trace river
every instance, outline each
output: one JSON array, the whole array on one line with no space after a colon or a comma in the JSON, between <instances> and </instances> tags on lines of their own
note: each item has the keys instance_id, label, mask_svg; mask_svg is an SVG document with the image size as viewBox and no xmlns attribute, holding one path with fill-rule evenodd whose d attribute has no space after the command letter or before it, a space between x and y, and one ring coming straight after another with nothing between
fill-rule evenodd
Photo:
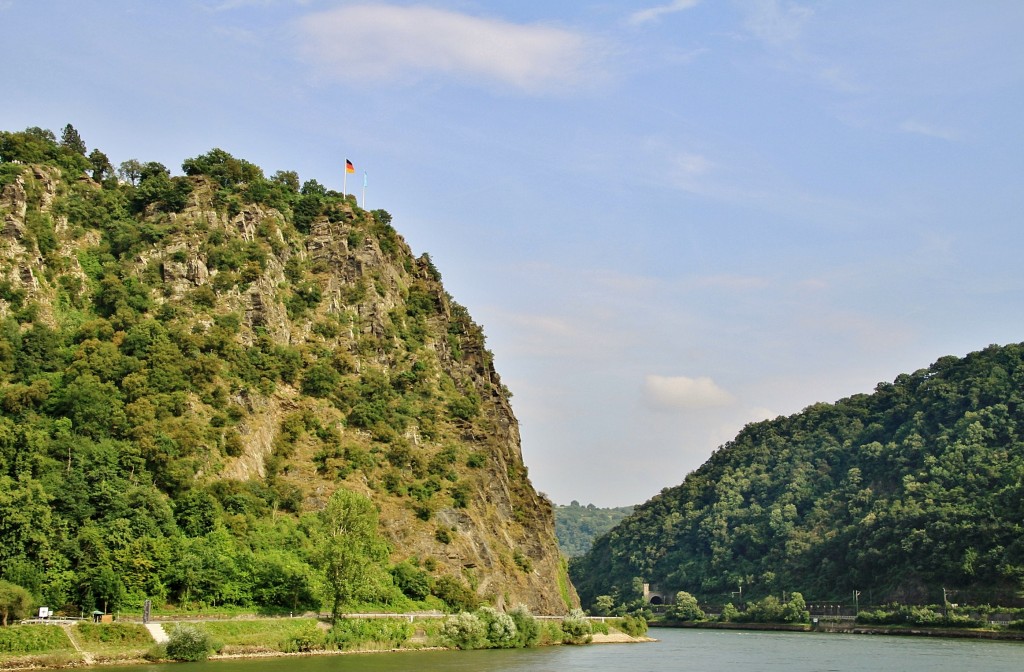
<instances>
[{"instance_id":1,"label":"river","mask_svg":"<svg viewBox=\"0 0 1024 672\"><path fill-rule=\"evenodd\" d=\"M654 643L548 647L526 650L442 651L362 654L217 661L103 669L109 672L302 672L719 672L771 671L802 672L1019 672L1024 669L1024 643L1017 642L813 633L655 629L650 634L660 640Z\"/></svg>"}]
</instances>

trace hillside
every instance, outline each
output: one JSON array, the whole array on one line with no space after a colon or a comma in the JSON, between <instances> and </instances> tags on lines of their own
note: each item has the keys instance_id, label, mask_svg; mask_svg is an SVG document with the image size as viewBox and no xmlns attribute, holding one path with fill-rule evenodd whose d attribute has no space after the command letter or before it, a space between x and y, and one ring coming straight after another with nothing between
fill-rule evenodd
<instances>
[{"instance_id":1,"label":"hillside","mask_svg":"<svg viewBox=\"0 0 1024 672\"><path fill-rule=\"evenodd\" d=\"M799 590L808 601L848 599L854 589L861 591L861 605L889 601L941 604L944 589L954 602L1015 604L1024 589L1024 433L1024 345L992 346L963 358L944 357L928 368L879 384L873 394L860 394L832 404L816 404L795 415L749 425L678 486L665 489L594 545L570 570L585 605L604 594L623 601L636 599L637 576L667 592L686 590L702 600L720 603L735 599L741 588L744 599Z\"/></svg>"},{"instance_id":2,"label":"hillside","mask_svg":"<svg viewBox=\"0 0 1024 672\"><path fill-rule=\"evenodd\" d=\"M346 595L347 602L386 608L463 607L480 600L510 608L522 602L538 613L563 613L577 601L557 549L551 503L534 491L522 461L518 425L478 324L447 294L428 255L414 256L383 210L363 211L354 200L286 170L267 178L259 167L218 149L184 161L180 177L158 163L129 160L115 170L101 150L90 151L70 124L59 139L44 129L0 133L0 474L0 578L24 586L53 609L136 608L144 599L186 605L232 605L290 609L329 608L331 560L321 544L350 538L333 516L344 505L374 523L357 559L364 583Z\"/></svg>"},{"instance_id":3,"label":"hillside","mask_svg":"<svg viewBox=\"0 0 1024 672\"><path fill-rule=\"evenodd\" d=\"M590 504L583 506L574 500L568 505L556 505L554 510L556 534L562 553L569 557L577 557L587 552L591 547L595 538L609 531L633 511L633 506L621 507L603 508Z\"/></svg>"}]
</instances>

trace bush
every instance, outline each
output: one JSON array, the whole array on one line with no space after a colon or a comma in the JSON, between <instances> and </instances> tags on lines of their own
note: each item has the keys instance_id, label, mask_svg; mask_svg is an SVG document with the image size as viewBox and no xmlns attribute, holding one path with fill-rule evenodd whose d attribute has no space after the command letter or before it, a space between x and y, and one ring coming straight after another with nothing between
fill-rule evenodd
<instances>
[{"instance_id":1,"label":"bush","mask_svg":"<svg viewBox=\"0 0 1024 672\"><path fill-rule=\"evenodd\" d=\"M443 636L455 647L465 650L479 648L485 644L487 635L486 626L477 615L467 612L461 612L447 618L442 629Z\"/></svg>"},{"instance_id":2,"label":"bush","mask_svg":"<svg viewBox=\"0 0 1024 672\"><path fill-rule=\"evenodd\" d=\"M508 614L516 626L517 637L515 645L520 648L528 648L536 645L540 638L540 627L536 619L530 612L526 605L520 604Z\"/></svg>"},{"instance_id":3,"label":"bush","mask_svg":"<svg viewBox=\"0 0 1024 672\"><path fill-rule=\"evenodd\" d=\"M501 613L493 608L484 606L475 613L485 627L485 635L488 645L493 648L513 648L517 645L518 635L514 620L507 614Z\"/></svg>"},{"instance_id":4,"label":"bush","mask_svg":"<svg viewBox=\"0 0 1024 672\"><path fill-rule=\"evenodd\" d=\"M574 609L561 621L561 627L563 634L563 643L570 644L584 644L592 641L592 628L589 621L580 609Z\"/></svg>"},{"instance_id":5,"label":"bush","mask_svg":"<svg viewBox=\"0 0 1024 672\"><path fill-rule=\"evenodd\" d=\"M288 634L280 644L280 650L287 653L302 652L306 652L325 649L325 633L313 622L308 622L301 625L300 627Z\"/></svg>"},{"instance_id":6,"label":"bush","mask_svg":"<svg viewBox=\"0 0 1024 672\"><path fill-rule=\"evenodd\" d=\"M643 617L632 615L626 615L612 622L615 627L626 634L633 637L640 637L646 635L648 628L648 623Z\"/></svg>"},{"instance_id":7,"label":"bush","mask_svg":"<svg viewBox=\"0 0 1024 672\"><path fill-rule=\"evenodd\" d=\"M185 624L177 626L170 634L166 647L167 657L172 660L191 661L199 661L207 659L213 647L209 634L204 630L195 626Z\"/></svg>"},{"instance_id":8,"label":"bush","mask_svg":"<svg viewBox=\"0 0 1024 672\"><path fill-rule=\"evenodd\" d=\"M436 579L431 591L433 595L440 599L453 611L468 611L476 608L479 604L479 599L471 588L463 583L453 576L445 575Z\"/></svg>"}]
</instances>

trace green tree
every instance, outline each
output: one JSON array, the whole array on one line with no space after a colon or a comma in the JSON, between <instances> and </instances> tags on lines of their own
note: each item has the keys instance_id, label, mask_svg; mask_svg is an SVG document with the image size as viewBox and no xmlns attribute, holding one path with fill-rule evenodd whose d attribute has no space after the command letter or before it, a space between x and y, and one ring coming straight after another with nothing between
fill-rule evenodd
<instances>
[{"instance_id":1,"label":"green tree","mask_svg":"<svg viewBox=\"0 0 1024 672\"><path fill-rule=\"evenodd\" d=\"M669 617L675 619L683 621L691 621L702 620L705 616L704 612L700 609L697 599L689 593L684 591L681 591L676 594L674 604L669 608L668 613Z\"/></svg>"},{"instance_id":2,"label":"green tree","mask_svg":"<svg viewBox=\"0 0 1024 672\"><path fill-rule=\"evenodd\" d=\"M61 137L60 145L65 148L76 154L84 156L86 154L87 148L78 131L69 123L63 129Z\"/></svg>"},{"instance_id":3,"label":"green tree","mask_svg":"<svg viewBox=\"0 0 1024 672\"><path fill-rule=\"evenodd\" d=\"M88 156L88 158L91 168L91 175L92 179L98 182L104 182L114 176L114 169L107 155L97 149L93 149Z\"/></svg>"},{"instance_id":4,"label":"green tree","mask_svg":"<svg viewBox=\"0 0 1024 672\"><path fill-rule=\"evenodd\" d=\"M370 601L380 596L389 579L383 565L388 555L388 546L378 534L378 513L373 503L363 495L340 488L317 515L317 524L313 531L314 560L323 574L326 601L332 605L332 620L337 621L345 607L359 601Z\"/></svg>"},{"instance_id":5,"label":"green tree","mask_svg":"<svg viewBox=\"0 0 1024 672\"><path fill-rule=\"evenodd\" d=\"M10 619L19 619L27 617L33 601L31 595L25 588L4 580L0 580L0 620L3 626L7 626Z\"/></svg>"},{"instance_id":6,"label":"green tree","mask_svg":"<svg viewBox=\"0 0 1024 672\"><path fill-rule=\"evenodd\" d=\"M117 173L118 177L123 180L134 186L137 184L142 174L143 164L136 159L130 159L121 163L118 168Z\"/></svg>"}]
</instances>

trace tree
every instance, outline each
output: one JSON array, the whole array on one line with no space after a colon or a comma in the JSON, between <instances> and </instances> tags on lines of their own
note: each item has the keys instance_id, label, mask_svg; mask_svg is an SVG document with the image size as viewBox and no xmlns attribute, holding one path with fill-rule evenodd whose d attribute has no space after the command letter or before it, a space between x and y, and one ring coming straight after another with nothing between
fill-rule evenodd
<instances>
[{"instance_id":1,"label":"tree","mask_svg":"<svg viewBox=\"0 0 1024 672\"><path fill-rule=\"evenodd\" d=\"M117 171L118 177L134 186L137 184L142 174L143 166L141 162L136 159L130 159L121 163Z\"/></svg>"},{"instance_id":2,"label":"tree","mask_svg":"<svg viewBox=\"0 0 1024 672\"><path fill-rule=\"evenodd\" d=\"M19 619L27 617L33 601L31 595L25 588L4 580L0 580L0 618L3 626L7 626L10 619Z\"/></svg>"},{"instance_id":3,"label":"tree","mask_svg":"<svg viewBox=\"0 0 1024 672\"><path fill-rule=\"evenodd\" d=\"M705 616L704 612L700 609L697 599L689 593L684 591L679 591L675 597L675 602L670 608L668 614L671 618L683 621L691 621L702 620Z\"/></svg>"},{"instance_id":4,"label":"tree","mask_svg":"<svg viewBox=\"0 0 1024 672\"><path fill-rule=\"evenodd\" d=\"M290 190L297 193L300 189L300 183L298 174L294 171L283 171L279 170L270 178L272 182L284 185Z\"/></svg>"},{"instance_id":5,"label":"tree","mask_svg":"<svg viewBox=\"0 0 1024 672\"><path fill-rule=\"evenodd\" d=\"M60 144L63 147L77 154L84 156L87 150L85 143L76 129L69 123L64 128L62 132Z\"/></svg>"},{"instance_id":6,"label":"tree","mask_svg":"<svg viewBox=\"0 0 1024 672\"><path fill-rule=\"evenodd\" d=\"M378 513L371 500L352 491L340 489L332 496L327 505L317 516L318 525L313 531L315 554L314 560L324 575L324 586L327 599L332 605L332 620L337 621L345 606L361 600L371 600L380 595L389 578L383 566L388 556L388 546L378 535Z\"/></svg>"},{"instance_id":7,"label":"tree","mask_svg":"<svg viewBox=\"0 0 1024 672\"><path fill-rule=\"evenodd\" d=\"M91 175L93 180L99 182L103 182L114 175L114 170L107 155L98 149L93 149L88 158L92 171Z\"/></svg>"}]
</instances>

